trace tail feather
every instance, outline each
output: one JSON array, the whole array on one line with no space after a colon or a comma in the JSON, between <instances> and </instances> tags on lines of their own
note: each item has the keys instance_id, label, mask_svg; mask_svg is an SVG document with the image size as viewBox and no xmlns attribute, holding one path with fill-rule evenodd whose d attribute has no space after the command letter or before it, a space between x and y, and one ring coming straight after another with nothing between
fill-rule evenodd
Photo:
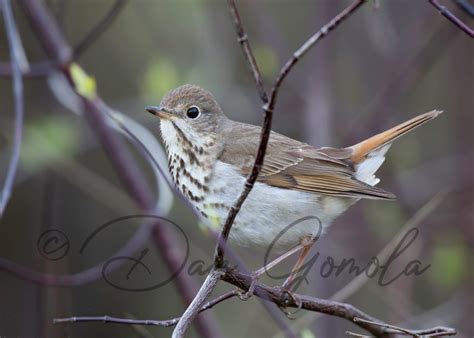
<instances>
[{"instance_id":1,"label":"tail feather","mask_svg":"<svg viewBox=\"0 0 474 338\"><path fill-rule=\"evenodd\" d=\"M357 144L350 147L353 151L351 158L351 160L355 165L365 160L369 154L385 146L390 144L399 137L421 125L433 119L443 112L439 110L434 110L420 115L392 128L367 139Z\"/></svg>"},{"instance_id":2,"label":"tail feather","mask_svg":"<svg viewBox=\"0 0 474 338\"><path fill-rule=\"evenodd\" d=\"M391 145L391 143L399 137L439 115L443 111L434 110L418 116L390 129L365 140L349 148L353 151L351 157L356 173L356 178L361 181L374 187L380 180L374 175L385 159L385 154Z\"/></svg>"}]
</instances>

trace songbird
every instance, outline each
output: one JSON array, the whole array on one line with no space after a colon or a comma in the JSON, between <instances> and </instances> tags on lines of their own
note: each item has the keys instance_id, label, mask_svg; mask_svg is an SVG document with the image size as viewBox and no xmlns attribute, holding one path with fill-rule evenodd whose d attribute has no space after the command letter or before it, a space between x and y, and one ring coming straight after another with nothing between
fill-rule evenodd
<instances>
[{"instance_id":1,"label":"songbird","mask_svg":"<svg viewBox=\"0 0 474 338\"><path fill-rule=\"evenodd\" d=\"M230 233L229 240L245 247L254 246L292 252L303 249L297 264L301 265L320 230L315 222L301 222L288 229L288 225L306 216L316 216L324 231L336 217L362 198L370 199L391 200L395 198L394 194L377 187L379 179L374 175L384 161L386 153L394 140L439 115L442 111L432 110L347 148L317 147L271 132L263 165L256 183L237 216ZM253 166L260 140L261 127L231 120L224 113L210 92L193 85L183 85L166 93L159 106L150 106L145 109L160 118L161 135L168 157L169 171L176 186L211 227L216 222L223 224L230 208L241 194L247 177Z\"/></svg>"}]
</instances>

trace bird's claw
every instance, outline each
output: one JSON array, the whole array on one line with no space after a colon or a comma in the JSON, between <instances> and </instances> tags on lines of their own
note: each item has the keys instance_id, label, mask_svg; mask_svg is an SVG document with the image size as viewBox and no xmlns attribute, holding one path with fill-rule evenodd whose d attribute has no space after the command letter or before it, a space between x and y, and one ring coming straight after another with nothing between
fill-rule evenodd
<instances>
[{"instance_id":1,"label":"bird's claw","mask_svg":"<svg viewBox=\"0 0 474 338\"><path fill-rule=\"evenodd\" d=\"M252 275L251 278L251 282L249 287L247 291L245 291L240 289L236 292L238 292L238 296L242 301L246 301L253 296L256 284L257 284L258 280L258 275Z\"/></svg>"},{"instance_id":2,"label":"bird's claw","mask_svg":"<svg viewBox=\"0 0 474 338\"><path fill-rule=\"evenodd\" d=\"M281 311L290 319L295 319L294 315L301 310L302 306L302 300L289 289L281 287L281 291L282 291L281 301L284 305L285 306L280 306ZM287 307L293 303L296 304L296 310L294 311L289 311Z\"/></svg>"}]
</instances>

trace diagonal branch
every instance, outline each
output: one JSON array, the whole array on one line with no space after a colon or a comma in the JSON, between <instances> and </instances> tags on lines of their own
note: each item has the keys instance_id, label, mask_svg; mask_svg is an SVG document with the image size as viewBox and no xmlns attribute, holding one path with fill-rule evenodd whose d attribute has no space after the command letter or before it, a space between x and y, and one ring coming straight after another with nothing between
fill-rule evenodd
<instances>
[{"instance_id":1,"label":"diagonal branch","mask_svg":"<svg viewBox=\"0 0 474 338\"><path fill-rule=\"evenodd\" d=\"M74 48L73 54L75 59L79 58L107 29L111 25L118 15L124 8L128 0L116 0L115 2L108 11L95 25L85 36Z\"/></svg>"},{"instance_id":2,"label":"diagonal branch","mask_svg":"<svg viewBox=\"0 0 474 338\"><path fill-rule=\"evenodd\" d=\"M474 38L474 30L472 29L455 15L448 9L444 6L443 6L436 0L428 0L429 3L437 9L440 13L442 15L445 17L460 29L463 31L472 38Z\"/></svg>"}]
</instances>

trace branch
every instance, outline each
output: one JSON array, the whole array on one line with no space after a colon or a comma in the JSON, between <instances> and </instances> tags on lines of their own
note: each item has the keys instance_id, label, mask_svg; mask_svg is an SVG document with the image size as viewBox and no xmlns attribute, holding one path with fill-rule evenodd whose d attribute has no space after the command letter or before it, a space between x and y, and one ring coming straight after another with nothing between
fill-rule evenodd
<instances>
[{"instance_id":1,"label":"branch","mask_svg":"<svg viewBox=\"0 0 474 338\"><path fill-rule=\"evenodd\" d=\"M428 0L428 2L432 5L445 17L460 29L463 31L472 38L474 38L474 30L472 29L463 22L444 6L440 5L438 1L436 0Z\"/></svg>"},{"instance_id":2,"label":"branch","mask_svg":"<svg viewBox=\"0 0 474 338\"><path fill-rule=\"evenodd\" d=\"M250 67L253 78L258 92L261 99L264 104L268 102L268 97L266 92L264 88L262 77L252 50L249 41L248 36L244 28L236 5L234 0L228 0L228 5L230 9L231 14L233 18L236 31L237 35L237 41L239 42L244 53L244 55Z\"/></svg>"},{"instance_id":3,"label":"branch","mask_svg":"<svg viewBox=\"0 0 474 338\"><path fill-rule=\"evenodd\" d=\"M407 329L386 323L367 314L355 307L349 304L296 294L292 297L288 297L287 292L278 287L270 287L258 282L255 287L255 294L266 302L270 302L282 307L289 307L305 309L309 311L321 313L339 317L347 320L364 329L378 337L402 334L414 337L420 337L424 335L437 336L452 336L456 334L456 330L452 328L438 326L432 328L417 330L413 330ZM104 316L100 317L75 317L54 319L53 323L90 322L101 322L118 324L163 326L167 327L176 325L179 321L180 317L167 320L140 320ZM229 270L221 277L225 281L236 286L240 289L248 289L252 281L251 275ZM198 312L202 312L228 299L235 297L238 293L235 289L214 299L200 308ZM219 276L210 274L205 283L217 283ZM301 304L296 304L295 299L299 300ZM353 334L362 337L368 337L363 335Z\"/></svg>"},{"instance_id":4,"label":"branch","mask_svg":"<svg viewBox=\"0 0 474 338\"><path fill-rule=\"evenodd\" d=\"M212 270L207 276L205 280L198 293L181 317L178 322L176 327L173 332L172 338L183 337L186 330L189 325L197 315L202 307L202 305L213 290L216 285L223 274L223 272L219 270Z\"/></svg>"},{"instance_id":5,"label":"branch","mask_svg":"<svg viewBox=\"0 0 474 338\"><path fill-rule=\"evenodd\" d=\"M432 337L435 336L442 336L440 335L447 336L445 335L451 336L456 334L456 331L450 328L442 327L439 326L427 329L417 330L411 330L407 329L397 326L385 323L372 321L370 320L357 317L354 317L353 320L356 323L363 323L387 329L386 332L392 334L402 333L403 334L414 337L418 337L428 335Z\"/></svg>"},{"instance_id":6,"label":"branch","mask_svg":"<svg viewBox=\"0 0 474 338\"><path fill-rule=\"evenodd\" d=\"M88 322L100 322L116 324L139 325L144 325L159 326L168 327L176 325L181 317L179 317L167 320L140 320L125 318L120 318L108 316L94 317L80 317L58 318L53 319L53 324L65 323ZM233 290L218 297L211 301L210 301L200 308L199 313L207 310L224 301L234 297L238 295L238 290Z\"/></svg>"},{"instance_id":7,"label":"branch","mask_svg":"<svg viewBox=\"0 0 474 338\"><path fill-rule=\"evenodd\" d=\"M455 0L455 1L460 8L466 12L471 16L474 17L474 4L470 4L469 1L470 0Z\"/></svg>"},{"instance_id":8,"label":"branch","mask_svg":"<svg viewBox=\"0 0 474 338\"><path fill-rule=\"evenodd\" d=\"M52 69L50 62L46 61L41 61L39 62L31 63L28 68L21 70L22 75L26 77L43 77L48 75ZM4 62L5 63L0 63L0 76L13 76L13 67L12 63L8 63Z\"/></svg>"},{"instance_id":9,"label":"branch","mask_svg":"<svg viewBox=\"0 0 474 338\"><path fill-rule=\"evenodd\" d=\"M271 110L273 110L280 87L283 81L296 63L313 47L322 39L328 35L328 33L334 29L367 1L365 0L356 0L341 12L312 36L294 53L292 58L283 66L273 86L270 101L267 107Z\"/></svg>"},{"instance_id":10,"label":"branch","mask_svg":"<svg viewBox=\"0 0 474 338\"><path fill-rule=\"evenodd\" d=\"M97 23L74 48L73 54L75 59L79 58L83 54L100 36L113 22L125 6L127 0L116 0L109 10Z\"/></svg>"},{"instance_id":11,"label":"branch","mask_svg":"<svg viewBox=\"0 0 474 338\"><path fill-rule=\"evenodd\" d=\"M271 299L272 302L281 307L301 308L310 311L318 312L342 318L353 322L358 326L377 336L384 336L401 332L393 330L393 326L371 316L349 304L296 294L292 297L288 297L287 292L278 287L270 287L260 283L255 284L255 296L259 297L262 294ZM252 281L251 276L235 271L229 271L223 276L223 280L244 290L248 289ZM435 327L424 330L405 330L417 336L430 333L443 334L447 336L451 336L456 334L456 330L452 328L440 327ZM296 299L302 304L297 304Z\"/></svg>"},{"instance_id":12,"label":"branch","mask_svg":"<svg viewBox=\"0 0 474 338\"><path fill-rule=\"evenodd\" d=\"M13 146L11 158L8 167L4 185L0 193L0 217L2 217L5 209L10 198L13 185L16 174L19 161L22 141L23 129L24 106L22 70L28 70L28 65L21 41L18 32L12 10L10 0L0 0L0 6L3 14L9 47L13 80L14 105L15 113L15 117L13 135Z\"/></svg>"}]
</instances>

